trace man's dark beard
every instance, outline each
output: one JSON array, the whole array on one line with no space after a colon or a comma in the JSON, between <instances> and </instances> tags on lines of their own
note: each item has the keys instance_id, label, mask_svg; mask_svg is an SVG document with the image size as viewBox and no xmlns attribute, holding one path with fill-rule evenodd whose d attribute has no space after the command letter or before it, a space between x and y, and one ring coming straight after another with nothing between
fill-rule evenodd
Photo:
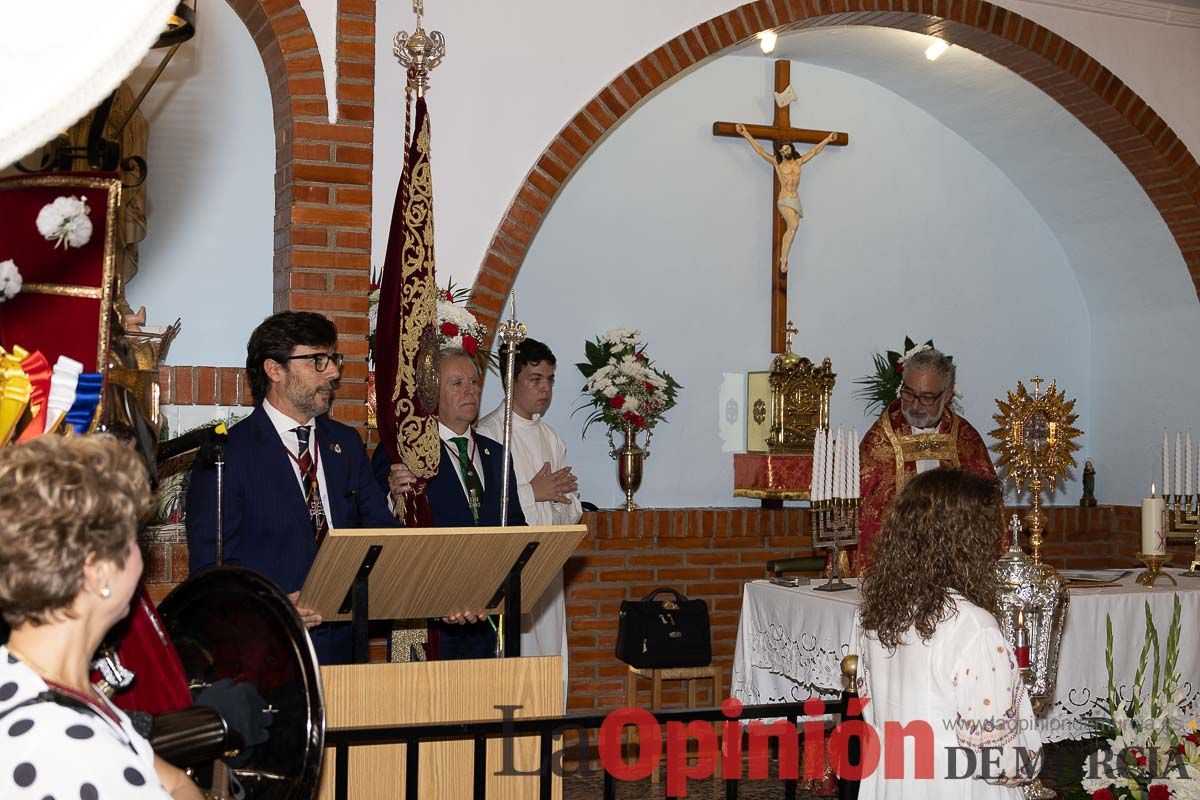
<instances>
[{"instance_id":1,"label":"man's dark beard","mask_svg":"<svg viewBox=\"0 0 1200 800\"><path fill-rule=\"evenodd\" d=\"M324 383L298 397L290 396L296 389L295 385L284 387L289 390L289 399L297 409L311 416L316 416L331 409L336 391L340 384L340 379L328 383ZM320 390L327 388L331 390L328 405L323 411L317 403L317 395Z\"/></svg>"}]
</instances>

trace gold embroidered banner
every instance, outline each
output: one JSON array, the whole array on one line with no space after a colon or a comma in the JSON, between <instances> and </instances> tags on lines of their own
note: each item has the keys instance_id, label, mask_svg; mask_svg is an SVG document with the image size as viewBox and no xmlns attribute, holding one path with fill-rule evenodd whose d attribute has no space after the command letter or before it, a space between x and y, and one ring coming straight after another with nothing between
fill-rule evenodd
<instances>
[{"instance_id":1,"label":"gold embroidered banner","mask_svg":"<svg viewBox=\"0 0 1200 800\"><path fill-rule=\"evenodd\" d=\"M425 482L437 473L441 452L436 411L438 396L437 375L436 296L429 114L424 97L416 98L414 135L408 144L405 166L397 193L381 281L376 336L378 419L381 441L393 463L403 463L420 479L412 502L405 504L405 523L424 527L433 523L424 489Z\"/></svg>"}]
</instances>

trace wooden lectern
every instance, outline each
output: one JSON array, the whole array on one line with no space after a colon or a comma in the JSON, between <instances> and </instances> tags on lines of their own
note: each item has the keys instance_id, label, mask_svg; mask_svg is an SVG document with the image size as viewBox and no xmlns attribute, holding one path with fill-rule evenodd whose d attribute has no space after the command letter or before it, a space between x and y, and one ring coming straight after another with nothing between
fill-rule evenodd
<instances>
[{"instance_id":1,"label":"wooden lectern","mask_svg":"<svg viewBox=\"0 0 1200 800\"><path fill-rule=\"evenodd\" d=\"M365 662L366 621L435 617L482 608L494 613L531 610L587 533L584 525L539 527L335 530L328 533L300 594L299 606L315 610L326 620L351 620L355 630L355 660ZM497 719L500 705L521 706L516 717L560 715L564 701L561 657L354 665L321 667L327 729ZM421 746L419 797L434 799L471 797L471 741L456 741ZM349 780L352 798L401 798L404 786L405 745L351 748ZM537 795L538 776L495 776L501 765L501 741L489 742L487 798L525 798ZM526 772L537 768L537 739L525 738L514 742L516 768ZM505 613L506 655L519 654L519 613ZM334 750L327 748L318 797L332 797ZM561 797L561 779L555 778L554 797Z\"/></svg>"}]
</instances>

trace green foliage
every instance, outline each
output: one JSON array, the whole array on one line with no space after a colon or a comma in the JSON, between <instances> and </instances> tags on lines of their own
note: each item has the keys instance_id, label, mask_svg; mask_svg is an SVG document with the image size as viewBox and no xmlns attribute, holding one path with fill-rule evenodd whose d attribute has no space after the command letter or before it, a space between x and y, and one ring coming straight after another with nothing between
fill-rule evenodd
<instances>
[{"instance_id":1,"label":"green foliage","mask_svg":"<svg viewBox=\"0 0 1200 800\"><path fill-rule=\"evenodd\" d=\"M886 350L886 354L873 353L875 372L853 382L862 387L853 393L854 398L866 401L865 414L869 416L878 416L898 397L903 379L903 367L902 360L905 354L918 345L906 335L902 352ZM933 347L933 339L924 342L926 347Z\"/></svg>"}]
</instances>

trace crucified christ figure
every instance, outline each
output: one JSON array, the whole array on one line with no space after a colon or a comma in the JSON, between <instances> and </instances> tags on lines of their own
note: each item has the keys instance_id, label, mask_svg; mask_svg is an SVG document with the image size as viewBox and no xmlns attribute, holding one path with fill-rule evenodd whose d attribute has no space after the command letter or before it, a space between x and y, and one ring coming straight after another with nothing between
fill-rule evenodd
<instances>
[{"instance_id":1,"label":"crucified christ figure","mask_svg":"<svg viewBox=\"0 0 1200 800\"><path fill-rule=\"evenodd\" d=\"M823 140L802 155L797 154L793 145L789 143L784 143L778 146L778 154L776 158L769 156L758 142L746 132L745 125L739 124L734 129L749 142L759 156L772 165L779 181L779 191L777 203L778 210L785 222L785 227L780 244L780 273L787 273L789 252L795 236L798 223L803 215L802 208L797 191L802 165L814 157L828 144L836 138L837 133L831 133Z\"/></svg>"}]
</instances>

